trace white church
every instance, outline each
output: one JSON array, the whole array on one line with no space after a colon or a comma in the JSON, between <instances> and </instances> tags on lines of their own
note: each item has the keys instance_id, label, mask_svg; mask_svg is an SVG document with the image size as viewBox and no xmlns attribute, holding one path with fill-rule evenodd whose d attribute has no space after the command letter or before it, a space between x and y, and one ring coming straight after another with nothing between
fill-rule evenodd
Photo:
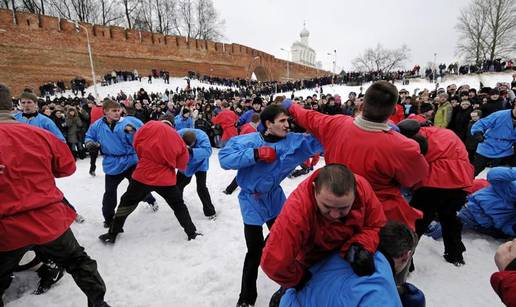
<instances>
[{"instance_id":1,"label":"white church","mask_svg":"<svg viewBox=\"0 0 516 307\"><path fill-rule=\"evenodd\" d=\"M322 66L320 62L316 62L316 53L314 49L310 47L308 41L310 33L306 28L306 24L304 24L303 28L299 35L300 35L300 40L294 42L291 47L292 62L314 67L318 67Z\"/></svg>"}]
</instances>

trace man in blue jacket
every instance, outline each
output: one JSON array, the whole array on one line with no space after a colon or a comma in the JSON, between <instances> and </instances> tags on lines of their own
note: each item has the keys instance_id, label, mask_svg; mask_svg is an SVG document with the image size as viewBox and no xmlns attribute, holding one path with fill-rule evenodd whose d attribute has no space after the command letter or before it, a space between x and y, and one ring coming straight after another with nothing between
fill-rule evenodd
<instances>
[{"instance_id":1,"label":"man in blue jacket","mask_svg":"<svg viewBox=\"0 0 516 307\"><path fill-rule=\"evenodd\" d=\"M25 123L34 126L44 129L50 132L56 136L60 140L66 143L66 141L62 133L53 121L49 118L41 114L37 111L38 107L37 101L38 101L37 97L33 93L28 91L24 91L20 96L20 105L22 109L22 113L15 114L15 119L19 122Z\"/></svg>"},{"instance_id":2,"label":"man in blue jacket","mask_svg":"<svg viewBox=\"0 0 516 307\"><path fill-rule=\"evenodd\" d=\"M468 197L468 201L465 207L460 210L459 217L466 227L472 228L480 232L492 235L496 237L505 237L503 236L516 237L516 168L502 167L495 167L490 170L487 175L487 179L491 185L474 193Z\"/></svg>"},{"instance_id":3,"label":"man in blue jacket","mask_svg":"<svg viewBox=\"0 0 516 307\"><path fill-rule=\"evenodd\" d=\"M238 197L244 224L244 232L247 249L244 263L240 296L236 307L253 306L257 297L256 280L262 252L264 246L263 223L270 229L282 208L286 198L280 184L290 173L295 167L312 155L323 150L321 144L312 135L296 133L289 133L288 112L284 109L277 105L270 105L263 110L260 116L261 123L267 129L263 132L259 132L233 137L219 153L220 163L223 169L237 169L237 184L242 188Z\"/></svg>"},{"instance_id":4,"label":"man in blue jacket","mask_svg":"<svg viewBox=\"0 0 516 307\"><path fill-rule=\"evenodd\" d=\"M262 98L260 97L255 97L253 100L252 104L252 108L248 110L243 114L240 117L238 122L238 126L241 127L245 124L251 122L252 116L255 113L260 113L263 102Z\"/></svg>"},{"instance_id":5,"label":"man in blue jacket","mask_svg":"<svg viewBox=\"0 0 516 307\"><path fill-rule=\"evenodd\" d=\"M302 289L287 289L280 301L279 307L339 307L348 306L353 307L357 306L410 307L425 307L425 301L424 294L412 284L405 283L397 287L394 275L403 270L410 260L412 252L416 244L416 238L407 226L397 222L389 221L380 232L380 243L378 251L374 254L375 271L372 275L360 277L354 273L349 263L336 252L310 268L311 278ZM271 302L274 307L275 302Z\"/></svg>"},{"instance_id":6,"label":"man in blue jacket","mask_svg":"<svg viewBox=\"0 0 516 307\"><path fill-rule=\"evenodd\" d=\"M182 108L181 112L182 113L176 116L175 115L174 121L175 129L178 131L182 129L189 128L194 128L193 119L192 121L190 110L186 108Z\"/></svg>"},{"instance_id":7,"label":"man in blue jacket","mask_svg":"<svg viewBox=\"0 0 516 307\"><path fill-rule=\"evenodd\" d=\"M190 129L186 128L178 131L187 146L190 156L187 168L184 172L179 170L177 174L177 185L182 197L184 189L190 182L194 174L196 177L197 193L202 202L204 215L210 219L214 219L216 216L216 212L211 200L211 198L206 183L207 172L209 168L209 160L212 153L212 147L208 135L200 129Z\"/></svg>"},{"instance_id":8,"label":"man in blue jacket","mask_svg":"<svg viewBox=\"0 0 516 307\"><path fill-rule=\"evenodd\" d=\"M109 228L113 219L117 202L117 190L118 186L124 178L130 180L132 173L136 166L138 159L135 151L133 147L133 133L144 124L136 117L129 117L125 118L121 117L121 111L119 102L106 99L103 105L105 116L101 118L91 125L86 134L85 141L85 145L89 150L100 147L104 155L103 164L103 168L105 175L105 190L102 203L102 208L104 219L104 227ZM155 200L150 193L145 200L152 207L156 207Z\"/></svg>"},{"instance_id":9,"label":"man in blue jacket","mask_svg":"<svg viewBox=\"0 0 516 307\"><path fill-rule=\"evenodd\" d=\"M514 167L514 157L513 144L516 140L516 104L513 110L504 110L495 112L486 117L481 119L474 124L471 129L471 133L479 143L477 149L474 161L475 172L474 175L478 175L491 161L493 167L504 164L508 164Z\"/></svg>"}]
</instances>

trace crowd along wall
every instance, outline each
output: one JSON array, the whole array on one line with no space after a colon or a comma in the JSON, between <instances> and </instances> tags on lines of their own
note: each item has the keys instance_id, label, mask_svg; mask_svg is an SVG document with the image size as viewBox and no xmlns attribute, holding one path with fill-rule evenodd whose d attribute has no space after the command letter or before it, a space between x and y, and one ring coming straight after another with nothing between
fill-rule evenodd
<instances>
[{"instance_id":1,"label":"crowd along wall","mask_svg":"<svg viewBox=\"0 0 516 307\"><path fill-rule=\"evenodd\" d=\"M254 71L259 80L279 80L312 78L321 76L329 72L275 58L273 55L239 44L230 44L172 36L112 26L103 26L82 23L78 31L72 22L56 17L19 12L14 13L10 10L0 9L0 81L7 84L17 95L25 86L36 89L45 82L63 80L68 84L70 80L77 76L84 78L91 84L91 73L85 28L87 29L92 49L94 65L98 81L105 74L115 70L138 70L139 74L148 75L152 69L169 71L172 76L185 76L189 70L205 75L232 78L250 78Z\"/></svg>"}]
</instances>

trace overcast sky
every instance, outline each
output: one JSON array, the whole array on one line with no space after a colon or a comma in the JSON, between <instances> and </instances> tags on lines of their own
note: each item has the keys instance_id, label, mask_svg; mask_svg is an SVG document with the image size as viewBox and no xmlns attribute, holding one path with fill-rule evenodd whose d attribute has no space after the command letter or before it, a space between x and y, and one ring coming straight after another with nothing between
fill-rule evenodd
<instances>
[{"instance_id":1,"label":"overcast sky","mask_svg":"<svg viewBox=\"0 0 516 307\"><path fill-rule=\"evenodd\" d=\"M292 43L299 38L299 34L305 20L310 33L309 45L317 51L317 60L322 61L324 68L331 69L333 57L326 54L337 49L337 67L349 70L351 66L351 61L368 47L374 47L378 43L389 48L397 48L405 44L411 49L411 59L407 65L411 67L417 63L423 66L434 59L434 53L437 53L437 62L448 63L456 59L455 53L458 36L455 27L460 9L468 4L470 0L391 0L387 1L377 0L318 0L213 0L220 15L225 21L224 34L227 42L238 43L264 51L280 58L287 58L287 53L279 49L290 49Z\"/></svg>"}]
</instances>

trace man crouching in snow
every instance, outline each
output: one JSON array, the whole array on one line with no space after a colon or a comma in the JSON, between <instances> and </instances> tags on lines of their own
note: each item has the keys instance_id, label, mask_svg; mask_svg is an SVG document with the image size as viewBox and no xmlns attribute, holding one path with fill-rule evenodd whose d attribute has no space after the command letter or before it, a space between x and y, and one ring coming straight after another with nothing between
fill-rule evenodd
<instances>
[{"instance_id":1,"label":"man crouching in snow","mask_svg":"<svg viewBox=\"0 0 516 307\"><path fill-rule=\"evenodd\" d=\"M425 307L425 298L423 293L412 284L405 283L397 288L393 277L402 271L410 260L412 251L415 247L417 241L416 237L408 227L398 222L390 221L380 230L380 243L377 251L374 255L375 272L368 276L360 277L353 272L352 265L341 257L336 252L314 265L309 270L313 276L303 289L289 288L281 298L280 307L308 307L325 306L329 307L346 306Z\"/></svg>"},{"instance_id":2,"label":"man crouching in snow","mask_svg":"<svg viewBox=\"0 0 516 307\"><path fill-rule=\"evenodd\" d=\"M108 233L99 236L100 240L106 243L115 243L117 235L123 231L123 227L128 216L135 210L138 205L151 191L155 191L164 198L171 208L186 233L189 240L195 239L198 234L179 190L176 185L176 174L175 169L185 170L189 159L189 153L185 143L172 126L164 122L150 121L137 131L134 137L134 147L139 159L136 168L133 173L127 190L121 198L121 202L118 208Z\"/></svg>"},{"instance_id":3,"label":"man crouching in snow","mask_svg":"<svg viewBox=\"0 0 516 307\"><path fill-rule=\"evenodd\" d=\"M340 256L348 261L353 271L359 276L371 275L375 272L374 255L378 245L380 228L387 222L381 205L370 185L363 177L352 173L349 169L340 164L330 164L320 169L298 186L288 198L282 211L278 217L266 243L261 261L262 270L273 280L280 284L283 289L290 288L302 289L312 275L308 268L327 256L333 251L340 250Z\"/></svg>"}]
</instances>

